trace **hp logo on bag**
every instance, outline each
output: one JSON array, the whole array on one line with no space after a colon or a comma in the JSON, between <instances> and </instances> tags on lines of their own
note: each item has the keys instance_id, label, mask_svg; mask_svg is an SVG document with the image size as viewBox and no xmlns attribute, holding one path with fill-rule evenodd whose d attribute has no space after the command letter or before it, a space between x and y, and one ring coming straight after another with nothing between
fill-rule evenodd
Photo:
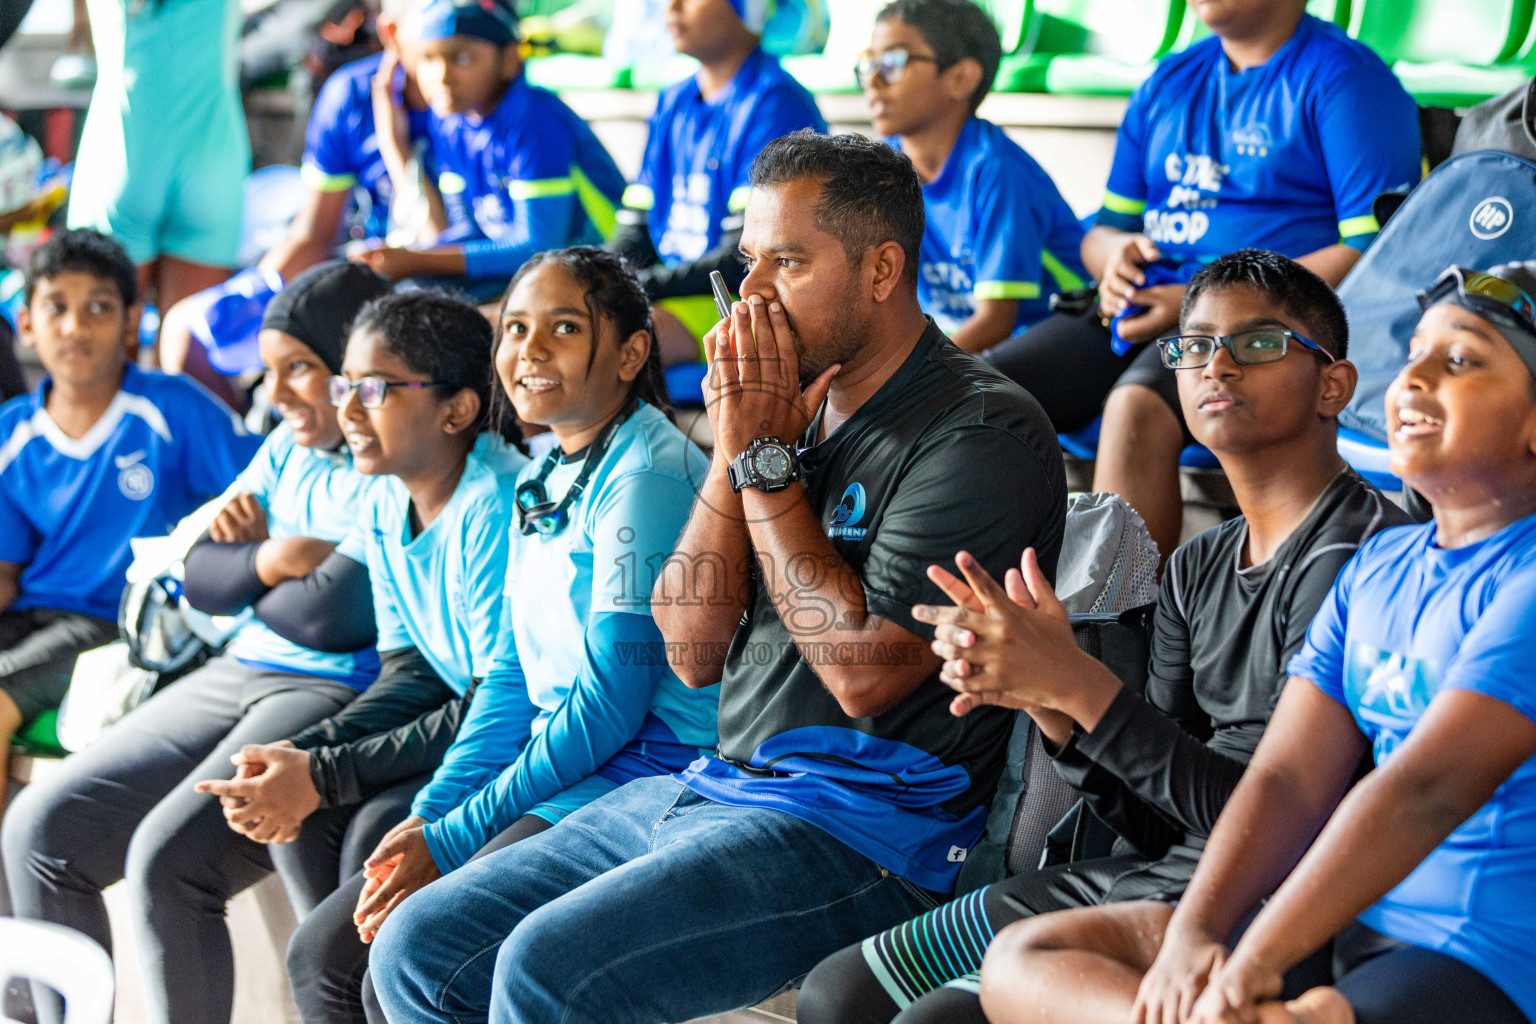
<instances>
[{"instance_id":1,"label":"hp logo on bag","mask_svg":"<svg viewBox=\"0 0 1536 1024\"><path fill-rule=\"evenodd\" d=\"M1469 227L1474 236L1483 240L1489 240L1499 237L1507 232L1512 223L1513 217L1511 205L1505 198L1496 196L1484 199L1473 210L1470 218Z\"/></svg>"}]
</instances>

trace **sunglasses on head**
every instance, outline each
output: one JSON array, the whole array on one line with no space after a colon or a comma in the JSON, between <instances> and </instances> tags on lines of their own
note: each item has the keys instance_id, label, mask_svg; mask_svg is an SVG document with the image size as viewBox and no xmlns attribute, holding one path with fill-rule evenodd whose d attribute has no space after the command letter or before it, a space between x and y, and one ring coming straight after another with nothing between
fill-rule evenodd
<instances>
[{"instance_id":1,"label":"sunglasses on head","mask_svg":"<svg viewBox=\"0 0 1536 1024\"><path fill-rule=\"evenodd\" d=\"M1221 336L1188 334L1160 338L1157 342L1165 366L1176 370L1202 368L1211 362L1219 348L1226 347L1234 362L1240 365L1258 365L1277 362L1285 358L1291 340L1317 353L1331 363L1336 358L1314 342L1293 331L1276 328L1260 328Z\"/></svg>"},{"instance_id":2,"label":"sunglasses on head","mask_svg":"<svg viewBox=\"0 0 1536 1024\"><path fill-rule=\"evenodd\" d=\"M910 64L926 62L935 64L940 72L946 69L936 57L911 53L905 46L892 46L877 55L867 50L861 54L855 66L855 73L861 87L866 87L877 75L886 85L895 85L902 81Z\"/></svg>"},{"instance_id":3,"label":"sunglasses on head","mask_svg":"<svg viewBox=\"0 0 1536 1024\"><path fill-rule=\"evenodd\" d=\"M1454 297L1462 305L1498 326L1514 329L1536 336L1536 301L1517 285L1496 276L1453 266L1443 272L1434 285L1418 294L1419 306L1424 310Z\"/></svg>"}]
</instances>

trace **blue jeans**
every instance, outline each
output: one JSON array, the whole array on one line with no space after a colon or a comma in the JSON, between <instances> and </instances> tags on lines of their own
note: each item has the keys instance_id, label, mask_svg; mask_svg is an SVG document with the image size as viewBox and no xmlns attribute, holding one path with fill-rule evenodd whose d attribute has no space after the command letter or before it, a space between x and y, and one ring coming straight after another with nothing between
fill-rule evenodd
<instances>
[{"instance_id":1,"label":"blue jeans","mask_svg":"<svg viewBox=\"0 0 1536 1024\"><path fill-rule=\"evenodd\" d=\"M372 944L370 970L380 1002L391 1023L496 1021L500 1024L668 1024L755 1004L794 983L832 952L932 908L940 898L885 870L816 827L780 811L715 804L665 776L633 781L568 816L558 826L464 866L415 894L392 913Z\"/></svg>"}]
</instances>

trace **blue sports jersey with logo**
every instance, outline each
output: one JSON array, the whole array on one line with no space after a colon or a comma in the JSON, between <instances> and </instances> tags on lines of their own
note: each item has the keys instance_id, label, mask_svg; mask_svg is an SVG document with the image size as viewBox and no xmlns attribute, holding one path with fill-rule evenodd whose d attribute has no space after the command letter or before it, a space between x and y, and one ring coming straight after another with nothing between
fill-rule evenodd
<instances>
[{"instance_id":1,"label":"blue sports jersey with logo","mask_svg":"<svg viewBox=\"0 0 1536 1024\"><path fill-rule=\"evenodd\" d=\"M1335 27L1307 14L1290 39L1262 65L1235 72L1215 36L1165 59L1133 95L1120 127L1100 224L1148 234L1169 264L1202 261L1245 247L1269 249L1294 258L1343 242L1363 250L1380 229L1370 210L1382 191L1415 183L1420 176L1420 138L1415 104L1382 59Z\"/></svg>"},{"instance_id":2,"label":"blue sports jersey with logo","mask_svg":"<svg viewBox=\"0 0 1536 1024\"><path fill-rule=\"evenodd\" d=\"M1305 646L1290 664L1290 674L1311 680L1322 692L1347 707L1372 746L1377 765L1390 761L1438 694L1455 689L1491 696L1536 721L1536 551L1536 517L1531 515L1472 545L1452 550L1437 547L1435 524L1388 529L1367 542L1342 572L1310 628ZM1536 757L1523 762L1480 809L1460 825L1400 884L1360 916L1361 922L1396 939L1453 956L1473 966L1504 990L1532 1020L1536 1020L1536 972L1531 971L1530 952L1536 945Z\"/></svg>"},{"instance_id":3,"label":"blue sports jersey with logo","mask_svg":"<svg viewBox=\"0 0 1536 1024\"><path fill-rule=\"evenodd\" d=\"M321 193L353 190L364 237L382 238L387 230L392 184L376 141L370 85L383 59L381 53L346 65L333 73L315 99L308 122L301 171L304 182Z\"/></svg>"},{"instance_id":4,"label":"blue sports jersey with logo","mask_svg":"<svg viewBox=\"0 0 1536 1024\"><path fill-rule=\"evenodd\" d=\"M450 226L438 240L440 244L462 243L469 278L509 277L533 252L579 244L599 244L613 233L617 208L626 187L623 176L589 126L550 91L530 85L521 76L510 84L490 115L457 114L427 117L427 136Z\"/></svg>"},{"instance_id":5,"label":"blue sports jersey with logo","mask_svg":"<svg viewBox=\"0 0 1536 1024\"><path fill-rule=\"evenodd\" d=\"M1049 298L1055 292L1080 288L1088 276L1079 258L1083 229L1047 173L998 126L974 116L964 127L940 174L923 188L926 223L921 250L918 291L922 306L948 334L974 314L977 300L1018 300L1016 328L1025 328L1050 315ZM886 140L899 149L898 136Z\"/></svg>"},{"instance_id":6,"label":"blue sports jersey with logo","mask_svg":"<svg viewBox=\"0 0 1536 1024\"><path fill-rule=\"evenodd\" d=\"M808 126L822 133L828 129L810 92L784 71L775 58L758 48L748 57L729 84L718 94L706 101L695 76L675 84L662 94L650 123L650 132L639 177L624 195L625 206L649 211L649 230L658 254L667 266L697 260L720 243L723 221L745 210L751 164L767 142Z\"/></svg>"},{"instance_id":7,"label":"blue sports jersey with logo","mask_svg":"<svg viewBox=\"0 0 1536 1024\"><path fill-rule=\"evenodd\" d=\"M232 493L247 493L258 501L266 513L270 537L309 537L337 543L347 536L360 505L367 503L366 491L379 480L354 471L349 450L326 451L296 444L291 428L284 422L272 432L231 489ZM378 673L379 661L374 647L348 653L326 653L301 646L280 636L255 617L248 619L230 643L225 652L248 664L338 680L361 689L371 683Z\"/></svg>"},{"instance_id":8,"label":"blue sports jersey with logo","mask_svg":"<svg viewBox=\"0 0 1536 1024\"><path fill-rule=\"evenodd\" d=\"M129 543L133 537L166 535L184 515L225 490L261 445L224 405L186 378L144 371L128 364L120 389L98 421L81 438L69 438L45 409L51 381L45 379L35 391L0 405L0 560L23 565L15 608L45 607L115 619L131 553Z\"/></svg>"}]
</instances>

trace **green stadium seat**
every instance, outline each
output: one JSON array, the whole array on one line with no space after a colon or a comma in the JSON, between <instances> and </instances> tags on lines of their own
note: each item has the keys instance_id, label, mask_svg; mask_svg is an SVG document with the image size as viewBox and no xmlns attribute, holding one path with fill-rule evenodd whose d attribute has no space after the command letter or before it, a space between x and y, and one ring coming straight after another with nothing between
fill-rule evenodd
<instances>
[{"instance_id":1,"label":"green stadium seat","mask_svg":"<svg viewBox=\"0 0 1536 1024\"><path fill-rule=\"evenodd\" d=\"M632 71L630 67L611 62L600 56L564 53L532 58L526 64L526 78L532 84L556 91L599 89L619 89L630 88L632 84Z\"/></svg>"},{"instance_id":2,"label":"green stadium seat","mask_svg":"<svg viewBox=\"0 0 1536 1024\"><path fill-rule=\"evenodd\" d=\"M999 30L1004 55L1018 52L1030 38L1034 25L1033 11L1035 0L976 0L988 11Z\"/></svg>"},{"instance_id":3,"label":"green stadium seat","mask_svg":"<svg viewBox=\"0 0 1536 1024\"><path fill-rule=\"evenodd\" d=\"M44 712L25 727L14 737L13 746L28 755L35 757L63 757L67 753L59 744L57 733L58 710L50 710Z\"/></svg>"},{"instance_id":4,"label":"green stadium seat","mask_svg":"<svg viewBox=\"0 0 1536 1024\"><path fill-rule=\"evenodd\" d=\"M1451 62L1430 62L1426 63L1398 62L1393 68L1406 89L1420 105L1458 108L1472 106L1486 99L1515 89L1536 73L1536 65L1501 65L1489 67L1477 67Z\"/></svg>"},{"instance_id":5,"label":"green stadium seat","mask_svg":"<svg viewBox=\"0 0 1536 1024\"><path fill-rule=\"evenodd\" d=\"M1028 48L1005 58L996 83L998 91L1124 95L1148 75L1156 60L1177 45L1185 15L1185 0L1034 0Z\"/></svg>"},{"instance_id":6,"label":"green stadium seat","mask_svg":"<svg viewBox=\"0 0 1536 1024\"><path fill-rule=\"evenodd\" d=\"M527 62L526 73L529 83L556 91L597 89L628 88L630 84L630 69L626 66L613 63L599 56L575 53L558 53L553 55L533 57ZM552 16L573 5L578 0L518 0L518 12L523 18Z\"/></svg>"},{"instance_id":7,"label":"green stadium seat","mask_svg":"<svg viewBox=\"0 0 1536 1024\"><path fill-rule=\"evenodd\" d=\"M1407 89L1423 105L1466 106L1519 85L1536 70L1536 60L1533 56L1533 0L1355 0L1351 21L1351 35L1370 46L1392 65Z\"/></svg>"},{"instance_id":8,"label":"green stadium seat","mask_svg":"<svg viewBox=\"0 0 1536 1024\"><path fill-rule=\"evenodd\" d=\"M698 61L693 58L675 54L667 60L638 64L631 68L630 87L641 90L660 91L696 73L699 67Z\"/></svg>"},{"instance_id":9,"label":"green stadium seat","mask_svg":"<svg viewBox=\"0 0 1536 1024\"><path fill-rule=\"evenodd\" d=\"M1384 60L1421 62L1450 61L1477 66L1498 64L1516 56L1530 33L1533 0L1358 0L1353 6L1350 35L1373 48Z\"/></svg>"}]
</instances>

